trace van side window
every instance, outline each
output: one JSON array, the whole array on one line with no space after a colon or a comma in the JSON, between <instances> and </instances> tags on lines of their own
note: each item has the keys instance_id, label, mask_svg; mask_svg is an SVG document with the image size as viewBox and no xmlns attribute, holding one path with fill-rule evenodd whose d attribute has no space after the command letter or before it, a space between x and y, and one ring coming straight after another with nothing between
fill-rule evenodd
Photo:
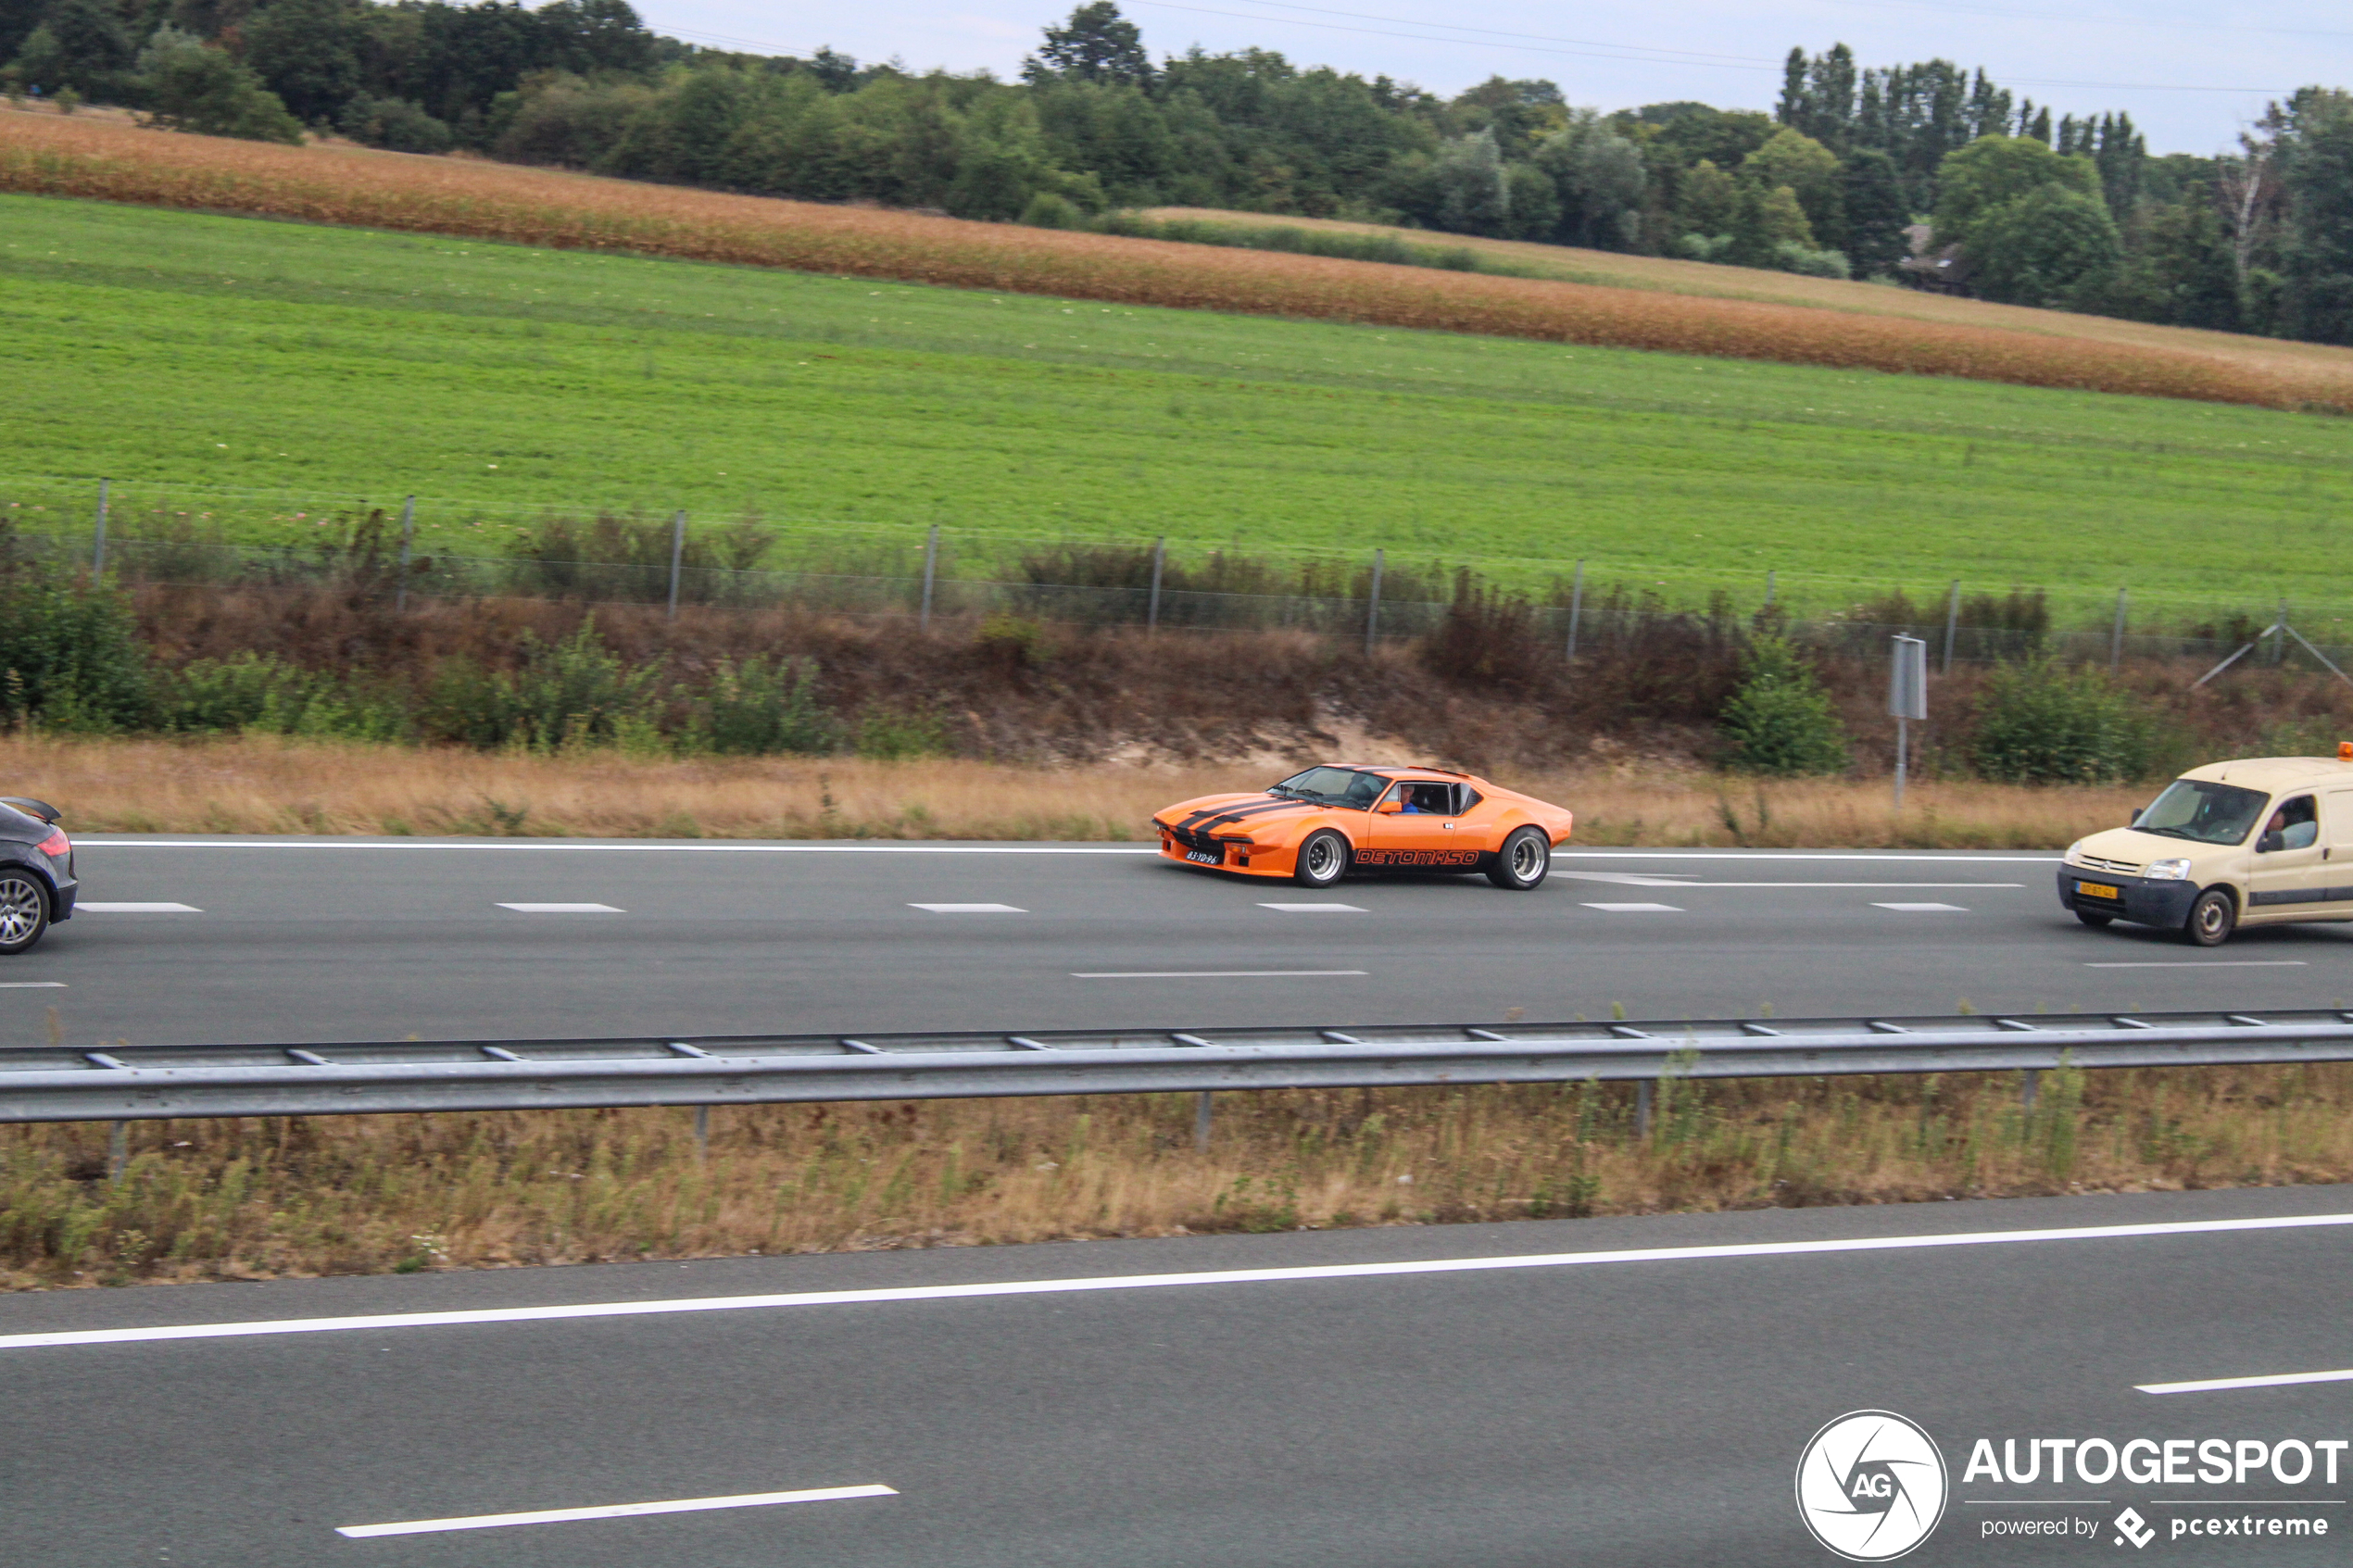
<instances>
[{"instance_id":1,"label":"van side window","mask_svg":"<svg viewBox=\"0 0 2353 1568\"><path fill-rule=\"evenodd\" d=\"M2319 838L2315 798L2309 795L2293 797L2281 803L2266 826L2264 841L2269 847L2281 850L2291 850L2310 847Z\"/></svg>"}]
</instances>

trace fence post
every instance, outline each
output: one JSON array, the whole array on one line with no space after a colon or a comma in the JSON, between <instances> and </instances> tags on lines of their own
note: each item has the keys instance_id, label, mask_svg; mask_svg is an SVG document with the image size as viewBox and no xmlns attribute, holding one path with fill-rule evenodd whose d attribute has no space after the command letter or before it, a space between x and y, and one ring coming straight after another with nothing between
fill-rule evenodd
<instances>
[{"instance_id":1,"label":"fence post","mask_svg":"<svg viewBox=\"0 0 2353 1568\"><path fill-rule=\"evenodd\" d=\"M2288 608L2284 597L2280 600L2275 627L2277 633L2273 662L2275 668L2284 664L2285 648L2288 636Z\"/></svg>"},{"instance_id":2,"label":"fence post","mask_svg":"<svg viewBox=\"0 0 2353 1568\"><path fill-rule=\"evenodd\" d=\"M929 528L925 551L919 630L927 633L933 605L939 528L937 523Z\"/></svg>"},{"instance_id":3,"label":"fence post","mask_svg":"<svg viewBox=\"0 0 2353 1568\"><path fill-rule=\"evenodd\" d=\"M414 495L405 498L402 515L402 541L398 563L398 574L396 592L396 613L404 612L412 554L414 512Z\"/></svg>"},{"instance_id":4,"label":"fence post","mask_svg":"<svg viewBox=\"0 0 2353 1568\"><path fill-rule=\"evenodd\" d=\"M1201 1091L1197 1094L1194 1130L1194 1146L1197 1153L1206 1154L1210 1147L1213 1115L1213 1099L1211 1091Z\"/></svg>"},{"instance_id":5,"label":"fence post","mask_svg":"<svg viewBox=\"0 0 2353 1568\"><path fill-rule=\"evenodd\" d=\"M683 553L687 513L682 509L674 513L669 578L667 614L669 620L675 621L678 609Z\"/></svg>"},{"instance_id":6,"label":"fence post","mask_svg":"<svg viewBox=\"0 0 2353 1568\"><path fill-rule=\"evenodd\" d=\"M1953 580L1948 596L1947 617L1940 673L1948 675L1953 659L1960 596L1960 580Z\"/></svg>"},{"instance_id":7,"label":"fence post","mask_svg":"<svg viewBox=\"0 0 2353 1568\"><path fill-rule=\"evenodd\" d=\"M109 481L102 477L94 534L93 575L94 581L103 574L109 506Z\"/></svg>"},{"instance_id":8,"label":"fence post","mask_svg":"<svg viewBox=\"0 0 2353 1568\"><path fill-rule=\"evenodd\" d=\"M2127 589L2120 588L2111 641L2109 669L2112 675L2119 669L2122 638L2125 633L2127 615Z\"/></svg>"},{"instance_id":9,"label":"fence post","mask_svg":"<svg viewBox=\"0 0 2353 1568\"><path fill-rule=\"evenodd\" d=\"M116 1120L110 1123L108 1155L108 1178L110 1185L120 1181L127 1164L127 1121Z\"/></svg>"},{"instance_id":10,"label":"fence post","mask_svg":"<svg viewBox=\"0 0 2353 1568\"><path fill-rule=\"evenodd\" d=\"M2031 1112L2034 1110L2038 1096L2040 1069L2026 1069L2021 1072L2020 1098L2022 1110Z\"/></svg>"},{"instance_id":11,"label":"fence post","mask_svg":"<svg viewBox=\"0 0 2353 1568\"><path fill-rule=\"evenodd\" d=\"M1765 608L1769 608L1774 605L1776 594L1776 571L1768 569L1764 602Z\"/></svg>"},{"instance_id":12,"label":"fence post","mask_svg":"<svg viewBox=\"0 0 2353 1568\"><path fill-rule=\"evenodd\" d=\"M1896 721L1896 746L1894 778L1894 807L1898 813L1902 809L1907 768L1908 721L1927 719L1925 689L1925 640L1899 635L1893 637L1889 712Z\"/></svg>"},{"instance_id":13,"label":"fence post","mask_svg":"<svg viewBox=\"0 0 2353 1568\"><path fill-rule=\"evenodd\" d=\"M1569 621L1565 651L1565 662L1573 662L1577 651L1585 574L1585 561L1581 559L1577 562L1573 581Z\"/></svg>"},{"instance_id":14,"label":"fence post","mask_svg":"<svg viewBox=\"0 0 2353 1568\"><path fill-rule=\"evenodd\" d=\"M1368 608L1365 637L1365 651L1368 656L1373 652L1377 633L1384 564L1384 551L1377 547L1371 575Z\"/></svg>"},{"instance_id":15,"label":"fence post","mask_svg":"<svg viewBox=\"0 0 2353 1568\"><path fill-rule=\"evenodd\" d=\"M1653 1118L1654 1080L1637 1080L1636 1110L1636 1134L1638 1138L1648 1138Z\"/></svg>"},{"instance_id":16,"label":"fence post","mask_svg":"<svg viewBox=\"0 0 2353 1568\"><path fill-rule=\"evenodd\" d=\"M1156 632L1164 564L1164 536L1156 539L1153 553L1148 611L1148 635Z\"/></svg>"}]
</instances>

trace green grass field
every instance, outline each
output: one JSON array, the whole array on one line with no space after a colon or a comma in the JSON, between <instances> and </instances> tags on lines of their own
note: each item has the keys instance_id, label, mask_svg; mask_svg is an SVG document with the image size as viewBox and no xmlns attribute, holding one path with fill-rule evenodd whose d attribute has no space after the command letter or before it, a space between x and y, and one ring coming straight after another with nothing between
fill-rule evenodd
<instances>
[{"instance_id":1,"label":"green grass field","mask_svg":"<svg viewBox=\"0 0 2353 1568\"><path fill-rule=\"evenodd\" d=\"M1587 557L1596 576L1691 600L1719 585L1751 604L1774 569L1786 600L1820 611L1888 588L2047 586L2085 617L2127 583L2138 607L2175 619L2293 599L2320 622L2353 610L2343 520L2353 498L2353 420L2225 407L984 294L16 196L0 196L0 358L8 389L0 494L29 528L85 527L96 475L118 481L118 529L177 513L254 542L301 535L327 510L417 493L426 547L485 549L537 511L612 507L727 521L753 514L800 535L875 524L895 538L939 522L973 554L1016 538L1171 539L1172 547L1361 553L1472 562L1530 583Z\"/></svg>"}]
</instances>

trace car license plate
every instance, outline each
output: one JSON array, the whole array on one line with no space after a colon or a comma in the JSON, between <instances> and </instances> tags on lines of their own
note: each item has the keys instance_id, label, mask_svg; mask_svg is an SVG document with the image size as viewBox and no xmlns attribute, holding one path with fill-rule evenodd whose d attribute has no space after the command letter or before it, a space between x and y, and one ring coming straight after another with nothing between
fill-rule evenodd
<instances>
[{"instance_id":1,"label":"car license plate","mask_svg":"<svg viewBox=\"0 0 2353 1568\"><path fill-rule=\"evenodd\" d=\"M2113 900L2120 899L2121 890L2115 886L2079 881L2076 884L2076 890L2079 896L2087 896Z\"/></svg>"},{"instance_id":2,"label":"car license plate","mask_svg":"<svg viewBox=\"0 0 2353 1568\"><path fill-rule=\"evenodd\" d=\"M1223 861L1222 852L1198 849L1190 849L1186 852L1185 859L1190 862L1211 865L1221 865Z\"/></svg>"}]
</instances>

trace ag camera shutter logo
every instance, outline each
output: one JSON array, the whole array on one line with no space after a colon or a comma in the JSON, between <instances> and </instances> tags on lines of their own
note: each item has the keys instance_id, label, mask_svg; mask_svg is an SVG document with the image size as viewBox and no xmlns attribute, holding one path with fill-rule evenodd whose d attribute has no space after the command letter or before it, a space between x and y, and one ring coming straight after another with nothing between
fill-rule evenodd
<instances>
[{"instance_id":1,"label":"ag camera shutter logo","mask_svg":"<svg viewBox=\"0 0 2353 1568\"><path fill-rule=\"evenodd\" d=\"M1925 1430L1895 1412L1868 1410L1850 1412L1827 1424L1806 1444L1795 1474L1798 1512L1810 1533L1827 1549L1848 1562L1877 1562L1902 1557L1926 1539L1940 1522L1948 1499L1948 1476L1942 1454Z\"/></svg>"}]
</instances>

